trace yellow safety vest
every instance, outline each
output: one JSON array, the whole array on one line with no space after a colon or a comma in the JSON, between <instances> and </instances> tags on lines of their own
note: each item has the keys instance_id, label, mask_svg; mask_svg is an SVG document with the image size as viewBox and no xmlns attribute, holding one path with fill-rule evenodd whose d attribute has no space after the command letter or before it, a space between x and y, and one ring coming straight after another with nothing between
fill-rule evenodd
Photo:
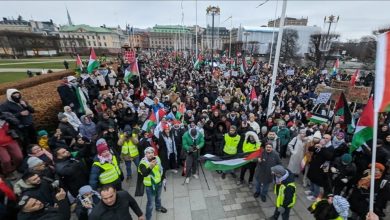
<instances>
[{"instance_id":1,"label":"yellow safety vest","mask_svg":"<svg viewBox=\"0 0 390 220\"><path fill-rule=\"evenodd\" d=\"M128 140L123 142L122 148L121 152L123 156L124 155L132 157L132 158L138 156L139 154L138 148L130 139ZM137 135L136 134L132 134L132 137L137 137ZM122 134L120 138L123 138L123 136Z\"/></svg>"},{"instance_id":2,"label":"yellow safety vest","mask_svg":"<svg viewBox=\"0 0 390 220\"><path fill-rule=\"evenodd\" d=\"M237 148L240 141L241 136L237 134L236 136L232 137L229 136L229 134L225 134L224 137L225 145L223 149L223 153L224 152L227 154L232 155L237 154Z\"/></svg>"},{"instance_id":3,"label":"yellow safety vest","mask_svg":"<svg viewBox=\"0 0 390 220\"><path fill-rule=\"evenodd\" d=\"M99 162L94 162L93 165L95 165L99 167L104 170L99 176L100 185L101 184L103 185L111 183L119 179L121 172L116 158L113 154L112 163L106 163L102 164Z\"/></svg>"},{"instance_id":4,"label":"yellow safety vest","mask_svg":"<svg viewBox=\"0 0 390 220\"><path fill-rule=\"evenodd\" d=\"M243 146L243 152L246 153L257 151L259 149L260 149L261 144L259 143L253 143L253 144L248 141L244 141Z\"/></svg>"},{"instance_id":5,"label":"yellow safety vest","mask_svg":"<svg viewBox=\"0 0 390 220\"><path fill-rule=\"evenodd\" d=\"M154 174L149 174L148 176L144 177L143 182L145 186L152 186L152 179L153 179L155 184L157 184L161 182L161 177L160 168L159 164L161 164L161 161L159 157L156 157L157 161L157 162L156 166L153 167L152 172ZM140 165L142 164L147 168L149 168L149 162L144 158L140 161ZM138 166L138 172L141 173L141 172Z\"/></svg>"},{"instance_id":6,"label":"yellow safety vest","mask_svg":"<svg viewBox=\"0 0 390 220\"><path fill-rule=\"evenodd\" d=\"M277 195L276 202L276 207L278 208L282 206L284 202L285 195L284 192L286 188L287 187L283 184L280 184L278 193L277 190L277 185L275 185L274 190L275 195ZM294 188L294 193L292 201L289 205L288 203L288 208L290 208L294 206L296 202L296 186L294 182L287 184L287 186L290 186Z\"/></svg>"}]
</instances>

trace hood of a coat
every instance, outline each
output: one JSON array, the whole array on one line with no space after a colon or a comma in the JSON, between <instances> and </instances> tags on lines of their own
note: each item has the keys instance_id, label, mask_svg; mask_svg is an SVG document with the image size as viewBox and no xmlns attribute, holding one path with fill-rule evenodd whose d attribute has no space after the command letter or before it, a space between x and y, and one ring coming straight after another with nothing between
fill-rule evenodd
<instances>
[{"instance_id":1,"label":"hood of a coat","mask_svg":"<svg viewBox=\"0 0 390 220\"><path fill-rule=\"evenodd\" d=\"M6 94L7 100L11 102L14 102L11 97L12 95L13 94L17 92L20 93L20 91L16 89L7 89Z\"/></svg>"}]
</instances>

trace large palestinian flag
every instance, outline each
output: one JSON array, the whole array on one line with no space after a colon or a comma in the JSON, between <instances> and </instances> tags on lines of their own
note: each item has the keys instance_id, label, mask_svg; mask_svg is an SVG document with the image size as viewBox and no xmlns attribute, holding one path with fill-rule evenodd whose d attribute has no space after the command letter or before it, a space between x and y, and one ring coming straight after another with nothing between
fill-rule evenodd
<instances>
[{"instance_id":1,"label":"large palestinian flag","mask_svg":"<svg viewBox=\"0 0 390 220\"><path fill-rule=\"evenodd\" d=\"M100 64L99 63L97 60L97 58L95 52L93 48L91 48L91 50L88 64L87 69L88 73L93 73L94 70L99 67Z\"/></svg>"},{"instance_id":2,"label":"large palestinian flag","mask_svg":"<svg viewBox=\"0 0 390 220\"><path fill-rule=\"evenodd\" d=\"M224 159L215 155L207 154L202 157L206 160L205 167L207 169L213 171L219 170L222 171L232 170L241 167L255 159L259 158L261 155L263 150L261 147L260 149L248 155L243 154L237 158Z\"/></svg>"}]
</instances>

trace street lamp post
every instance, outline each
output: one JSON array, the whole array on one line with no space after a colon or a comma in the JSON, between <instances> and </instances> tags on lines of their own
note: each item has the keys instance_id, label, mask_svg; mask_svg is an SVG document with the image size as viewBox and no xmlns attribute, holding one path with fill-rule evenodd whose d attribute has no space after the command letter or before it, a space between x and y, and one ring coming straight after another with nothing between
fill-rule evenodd
<instances>
[{"instance_id":1,"label":"street lamp post","mask_svg":"<svg viewBox=\"0 0 390 220\"><path fill-rule=\"evenodd\" d=\"M328 51L329 52L332 42L332 38L335 36L331 36L330 33L332 24L337 24L339 20L339 16L329 15L331 16L326 17L325 15L324 20L325 25L327 22L328 24L328 29L326 34L324 38L322 40L322 36L321 39L319 48L325 55ZM324 67L325 69L326 62L324 62Z\"/></svg>"},{"instance_id":2,"label":"street lamp post","mask_svg":"<svg viewBox=\"0 0 390 220\"><path fill-rule=\"evenodd\" d=\"M215 15L219 15L220 11L220 7L210 6L206 9L207 14L211 15L212 20L211 39L211 73L213 73L213 69L214 47L214 19Z\"/></svg>"}]
</instances>

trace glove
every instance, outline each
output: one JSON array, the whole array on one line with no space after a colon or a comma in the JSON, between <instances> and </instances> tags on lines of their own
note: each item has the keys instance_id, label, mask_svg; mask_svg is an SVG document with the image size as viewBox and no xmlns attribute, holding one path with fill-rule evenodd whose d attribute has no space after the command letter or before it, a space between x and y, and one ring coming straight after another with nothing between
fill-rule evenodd
<instances>
[{"instance_id":1,"label":"glove","mask_svg":"<svg viewBox=\"0 0 390 220\"><path fill-rule=\"evenodd\" d=\"M332 167L331 168L331 172L334 173L338 173L338 170L336 168Z\"/></svg>"},{"instance_id":2,"label":"glove","mask_svg":"<svg viewBox=\"0 0 390 220\"><path fill-rule=\"evenodd\" d=\"M279 213L282 214L285 212L285 208L283 207L279 207L278 210Z\"/></svg>"},{"instance_id":3,"label":"glove","mask_svg":"<svg viewBox=\"0 0 390 220\"><path fill-rule=\"evenodd\" d=\"M347 178L343 178L340 180L344 183L347 183L348 181L348 179Z\"/></svg>"}]
</instances>

